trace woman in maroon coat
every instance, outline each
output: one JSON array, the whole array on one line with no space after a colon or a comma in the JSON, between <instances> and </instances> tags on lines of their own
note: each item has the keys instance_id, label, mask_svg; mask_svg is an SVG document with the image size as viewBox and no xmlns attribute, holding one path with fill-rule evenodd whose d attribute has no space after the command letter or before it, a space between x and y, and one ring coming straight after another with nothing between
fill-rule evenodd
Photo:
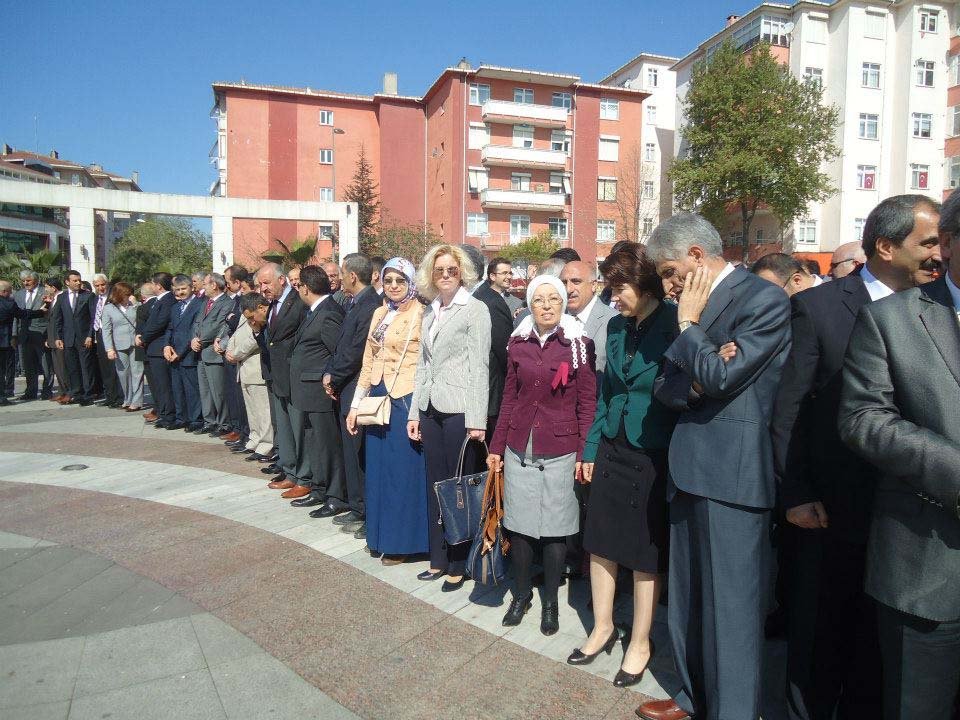
<instances>
[{"instance_id":1,"label":"woman in maroon coat","mask_svg":"<svg viewBox=\"0 0 960 720\"><path fill-rule=\"evenodd\" d=\"M503 399L488 458L488 467L504 469L504 526L510 534L512 566L515 580L514 597L502 622L506 626L517 625L532 604L531 567L536 549L541 550L544 572L541 631L550 636L559 630L557 593L566 551L566 537L579 531L579 506L574 490L575 479L580 470L583 450L596 408L596 380L594 348L590 339L581 337L572 319L565 315L566 293L563 284L555 277L541 276L532 280L526 294L531 313L515 331L508 345L508 365Z\"/></svg>"}]
</instances>

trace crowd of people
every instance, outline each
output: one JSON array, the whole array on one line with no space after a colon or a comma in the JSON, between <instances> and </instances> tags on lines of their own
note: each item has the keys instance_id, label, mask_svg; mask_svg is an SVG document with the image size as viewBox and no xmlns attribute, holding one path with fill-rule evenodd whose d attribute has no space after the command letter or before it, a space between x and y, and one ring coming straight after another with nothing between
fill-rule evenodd
<instances>
[{"instance_id":1,"label":"crowd of people","mask_svg":"<svg viewBox=\"0 0 960 720\"><path fill-rule=\"evenodd\" d=\"M943 205L921 195L894 196L880 203L866 219L862 241L837 248L828 273L784 253L767 255L747 269L724 260L721 237L705 218L684 212L658 225L646 244L618 243L597 269L566 248L542 264L521 299L512 294L510 263L466 245L437 244L418 263L352 254L335 263L289 270L267 263L252 274L240 265L191 277L160 272L138 290L96 274L88 292L75 271L44 281L27 271L12 303L9 286L0 284L0 327L14 323L3 347L20 344L27 383L23 400L46 397L64 404L99 402L131 412L144 409L144 378L154 401L144 420L159 430L210 434L272 476L268 486L314 518L329 518L392 566L425 555L430 567L417 577L452 593L465 585L469 543L447 544L434 483L485 467L504 474L503 526L509 539L513 590L502 624L515 627L532 606L534 586L542 583L540 631L549 636L559 630L558 590L565 577L588 571L594 623L567 662L582 666L622 644L625 652L614 685L637 685L655 651L649 634L661 592L668 591L667 623L681 688L672 699L643 703L636 714L649 720L759 717L764 617L779 603L787 624L787 699L791 718L954 718L960 666L960 267L948 264L960 232L960 191ZM628 577L634 601L629 627L613 622L618 577Z\"/></svg>"}]
</instances>

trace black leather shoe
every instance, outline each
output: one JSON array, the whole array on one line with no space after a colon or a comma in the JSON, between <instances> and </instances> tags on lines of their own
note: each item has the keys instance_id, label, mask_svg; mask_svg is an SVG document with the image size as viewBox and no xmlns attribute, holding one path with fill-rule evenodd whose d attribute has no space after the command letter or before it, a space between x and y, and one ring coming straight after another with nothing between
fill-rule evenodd
<instances>
[{"instance_id":1,"label":"black leather shoe","mask_svg":"<svg viewBox=\"0 0 960 720\"><path fill-rule=\"evenodd\" d=\"M167 425L166 430L180 430L185 428L187 426L183 423L176 422L171 424Z\"/></svg>"},{"instance_id":2,"label":"black leather shoe","mask_svg":"<svg viewBox=\"0 0 960 720\"><path fill-rule=\"evenodd\" d=\"M93 401L91 400L80 400L75 403L81 406L86 407L93 405Z\"/></svg>"},{"instance_id":3,"label":"black leather shoe","mask_svg":"<svg viewBox=\"0 0 960 720\"><path fill-rule=\"evenodd\" d=\"M260 462L267 463L276 463L280 457L276 454L270 454L272 455L261 456Z\"/></svg>"},{"instance_id":4,"label":"black leather shoe","mask_svg":"<svg viewBox=\"0 0 960 720\"><path fill-rule=\"evenodd\" d=\"M558 607L558 603L555 601L544 603L542 609L541 623L540 627L542 634L549 636L554 634L559 630Z\"/></svg>"},{"instance_id":5,"label":"black leather shoe","mask_svg":"<svg viewBox=\"0 0 960 720\"><path fill-rule=\"evenodd\" d=\"M184 433L194 433L202 427L202 423L189 423L184 429Z\"/></svg>"},{"instance_id":6,"label":"black leather shoe","mask_svg":"<svg viewBox=\"0 0 960 720\"><path fill-rule=\"evenodd\" d=\"M357 530L353 534L354 539L366 539L366 525L364 521Z\"/></svg>"},{"instance_id":7,"label":"black leather shoe","mask_svg":"<svg viewBox=\"0 0 960 720\"><path fill-rule=\"evenodd\" d=\"M301 498L295 499L290 502L290 505L294 507L311 507L323 504L323 499L312 494Z\"/></svg>"},{"instance_id":8,"label":"black leather shoe","mask_svg":"<svg viewBox=\"0 0 960 720\"><path fill-rule=\"evenodd\" d=\"M17 397L17 400L25 402L31 401L35 401L38 397L35 395L30 395L24 394Z\"/></svg>"},{"instance_id":9,"label":"black leather shoe","mask_svg":"<svg viewBox=\"0 0 960 720\"><path fill-rule=\"evenodd\" d=\"M272 464L266 467L261 468L261 472L265 474L275 474L280 472L280 468L277 464Z\"/></svg>"},{"instance_id":10,"label":"black leather shoe","mask_svg":"<svg viewBox=\"0 0 960 720\"><path fill-rule=\"evenodd\" d=\"M196 434L205 434L209 433L217 427L210 424L205 424L196 430Z\"/></svg>"},{"instance_id":11,"label":"black leather shoe","mask_svg":"<svg viewBox=\"0 0 960 720\"><path fill-rule=\"evenodd\" d=\"M250 455L244 459L249 462L264 462L265 456L256 452L250 451ZM271 464L270 467L275 467L275 465Z\"/></svg>"},{"instance_id":12,"label":"black leather shoe","mask_svg":"<svg viewBox=\"0 0 960 720\"><path fill-rule=\"evenodd\" d=\"M311 512L309 516L316 518L324 518L333 517L347 511L347 508L332 505L330 502L325 502L323 506Z\"/></svg>"},{"instance_id":13,"label":"black leather shoe","mask_svg":"<svg viewBox=\"0 0 960 720\"><path fill-rule=\"evenodd\" d=\"M365 527L365 520L361 518L361 519L340 525L340 531L344 533L351 534L357 533L360 529Z\"/></svg>"},{"instance_id":14,"label":"black leather shoe","mask_svg":"<svg viewBox=\"0 0 960 720\"><path fill-rule=\"evenodd\" d=\"M243 446L238 446L230 449L232 453L243 454L250 456L256 453L252 450L248 449ZM244 459L249 461L249 457Z\"/></svg>"},{"instance_id":15,"label":"black leather shoe","mask_svg":"<svg viewBox=\"0 0 960 720\"><path fill-rule=\"evenodd\" d=\"M637 684L642 680L646 667L638 674L627 673L621 667L616 674L613 683L616 687L630 687ZM648 661L648 667L650 662L655 654L655 646L651 638L650 643L650 658Z\"/></svg>"},{"instance_id":16,"label":"black leather shoe","mask_svg":"<svg viewBox=\"0 0 960 720\"><path fill-rule=\"evenodd\" d=\"M154 423L153 427L156 429L165 429L169 427L169 423L166 422L161 420L159 420Z\"/></svg>"},{"instance_id":17,"label":"black leather shoe","mask_svg":"<svg viewBox=\"0 0 960 720\"><path fill-rule=\"evenodd\" d=\"M612 653L612 649L621 638L619 629L615 626L613 631L608 639L601 648L597 652L590 654L583 653L580 647L574 650L567 659L567 663L573 665L587 665L591 663L603 652L607 653L608 655Z\"/></svg>"},{"instance_id":18,"label":"black leather shoe","mask_svg":"<svg viewBox=\"0 0 960 720\"><path fill-rule=\"evenodd\" d=\"M528 593L526 596L518 598L514 596L502 621L502 626L511 627L519 625L524 615L532 606L532 593Z\"/></svg>"},{"instance_id":19,"label":"black leather shoe","mask_svg":"<svg viewBox=\"0 0 960 720\"><path fill-rule=\"evenodd\" d=\"M442 570L436 572L432 572L431 573L429 569L420 573L416 576L418 580L423 581L434 581L443 577L446 573L446 571Z\"/></svg>"},{"instance_id":20,"label":"black leather shoe","mask_svg":"<svg viewBox=\"0 0 960 720\"><path fill-rule=\"evenodd\" d=\"M458 590L463 587L466 579L465 574L457 581L445 580L441 588L441 592L452 592Z\"/></svg>"},{"instance_id":21,"label":"black leather shoe","mask_svg":"<svg viewBox=\"0 0 960 720\"><path fill-rule=\"evenodd\" d=\"M363 519L356 511L350 509L350 511L333 518L333 523L337 525L345 525L359 521Z\"/></svg>"}]
</instances>

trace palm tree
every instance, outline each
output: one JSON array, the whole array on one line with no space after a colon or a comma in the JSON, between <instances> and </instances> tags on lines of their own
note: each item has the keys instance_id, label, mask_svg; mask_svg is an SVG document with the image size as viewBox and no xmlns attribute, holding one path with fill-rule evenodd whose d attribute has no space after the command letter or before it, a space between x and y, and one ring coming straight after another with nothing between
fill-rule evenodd
<instances>
[{"instance_id":1,"label":"palm tree","mask_svg":"<svg viewBox=\"0 0 960 720\"><path fill-rule=\"evenodd\" d=\"M317 236L311 236L301 241L295 241L289 245L278 239L273 240L281 249L267 251L261 254L261 258L269 262L274 262L280 265L286 270L296 267L302 267L310 262L315 256L318 240Z\"/></svg>"}]
</instances>

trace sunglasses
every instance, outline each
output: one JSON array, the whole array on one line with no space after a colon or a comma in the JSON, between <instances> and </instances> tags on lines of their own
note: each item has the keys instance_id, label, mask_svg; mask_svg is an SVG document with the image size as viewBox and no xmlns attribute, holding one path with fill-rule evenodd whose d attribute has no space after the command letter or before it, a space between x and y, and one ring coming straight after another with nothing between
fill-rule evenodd
<instances>
[{"instance_id":1,"label":"sunglasses","mask_svg":"<svg viewBox=\"0 0 960 720\"><path fill-rule=\"evenodd\" d=\"M434 277L439 279L444 277L455 278L459 277L460 273L460 267L452 266L444 268L440 267L435 267L433 273Z\"/></svg>"},{"instance_id":2,"label":"sunglasses","mask_svg":"<svg viewBox=\"0 0 960 720\"><path fill-rule=\"evenodd\" d=\"M408 279L401 277L392 277L383 280L383 285L388 286L404 286L408 284Z\"/></svg>"}]
</instances>

